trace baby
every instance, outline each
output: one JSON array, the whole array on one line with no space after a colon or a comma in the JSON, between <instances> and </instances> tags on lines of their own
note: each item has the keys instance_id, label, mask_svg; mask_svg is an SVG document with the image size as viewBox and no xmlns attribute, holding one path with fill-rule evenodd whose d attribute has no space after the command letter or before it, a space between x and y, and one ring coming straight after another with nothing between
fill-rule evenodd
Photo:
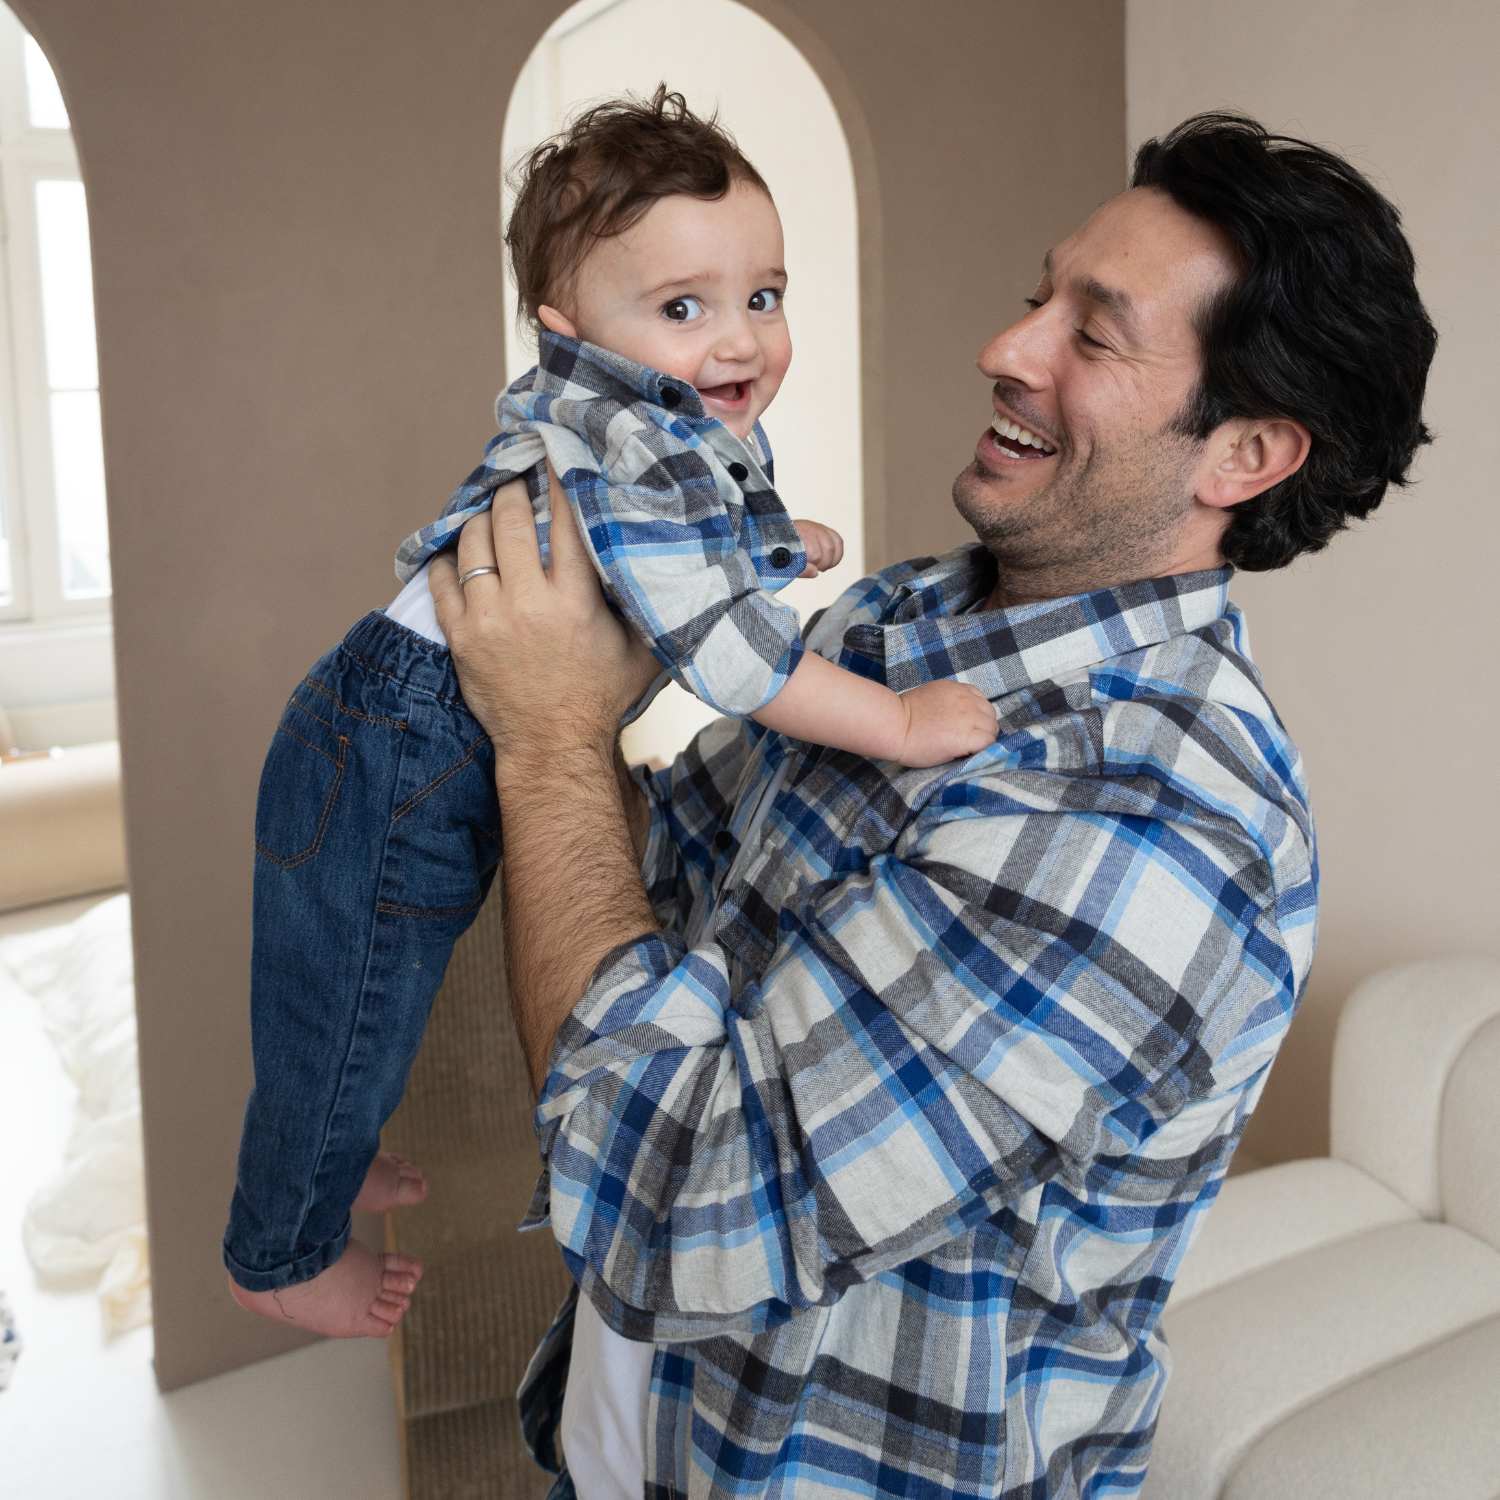
<instances>
[{"instance_id":1,"label":"baby","mask_svg":"<svg viewBox=\"0 0 1500 1500\"><path fill-rule=\"evenodd\" d=\"M843 543L827 526L791 521L772 487L773 463L760 421L790 365L781 225L765 183L725 133L661 87L649 103L627 100L595 107L526 159L506 235L523 313L539 330L539 362L496 403L501 432L439 520L402 544L397 571L407 585L389 610L369 615L309 673L288 704L266 762L257 811L252 1013L255 1071L224 1255L234 1295L246 1308L329 1335L386 1335L403 1314L422 1268L349 1241L350 1206L380 1212L421 1200L428 1188L417 1169L378 1149L379 1130L398 1102L453 946L482 903L501 851L489 740L465 708L427 586L426 564L507 481L525 477L545 550L556 474L612 602L669 674L709 705L802 740L920 768L978 752L995 739L995 712L976 688L941 680L898 694L803 649L797 615L772 597L791 580L837 564Z\"/></svg>"}]
</instances>

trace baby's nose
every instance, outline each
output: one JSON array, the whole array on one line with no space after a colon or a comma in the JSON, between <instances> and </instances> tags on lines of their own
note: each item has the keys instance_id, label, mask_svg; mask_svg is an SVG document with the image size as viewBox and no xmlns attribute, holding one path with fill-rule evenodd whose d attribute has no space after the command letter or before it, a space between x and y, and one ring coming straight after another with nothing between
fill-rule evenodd
<instances>
[{"instance_id":1,"label":"baby's nose","mask_svg":"<svg viewBox=\"0 0 1500 1500\"><path fill-rule=\"evenodd\" d=\"M716 343L715 352L721 359L742 362L759 359L760 345L754 328L747 319L735 319L723 327L720 338Z\"/></svg>"}]
</instances>

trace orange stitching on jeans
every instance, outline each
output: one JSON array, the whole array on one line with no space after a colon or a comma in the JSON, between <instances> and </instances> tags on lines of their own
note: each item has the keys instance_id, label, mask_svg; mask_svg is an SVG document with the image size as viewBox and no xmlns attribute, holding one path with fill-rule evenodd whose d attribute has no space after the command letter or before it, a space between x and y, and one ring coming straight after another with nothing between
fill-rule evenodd
<instances>
[{"instance_id":1,"label":"orange stitching on jeans","mask_svg":"<svg viewBox=\"0 0 1500 1500\"><path fill-rule=\"evenodd\" d=\"M434 792L449 778L472 763L475 751L482 745L488 742L488 736L482 736L469 746L467 752L461 760L449 766L432 781L402 804L393 813L390 820L393 823L403 817L423 800Z\"/></svg>"},{"instance_id":2,"label":"orange stitching on jeans","mask_svg":"<svg viewBox=\"0 0 1500 1500\"><path fill-rule=\"evenodd\" d=\"M283 725L278 725L277 732L286 734L329 761L337 767L341 765L341 760L337 760L332 756L297 733Z\"/></svg>"},{"instance_id":3,"label":"orange stitching on jeans","mask_svg":"<svg viewBox=\"0 0 1500 1500\"><path fill-rule=\"evenodd\" d=\"M304 679L304 684L327 697L334 703L340 712L360 721L390 726L403 730L407 728L407 721L387 717L370 715L351 708L326 686L309 676Z\"/></svg>"},{"instance_id":4,"label":"orange stitching on jeans","mask_svg":"<svg viewBox=\"0 0 1500 1500\"><path fill-rule=\"evenodd\" d=\"M288 708L296 708L323 725L332 732L336 733L334 725L317 714L294 697L288 702Z\"/></svg>"},{"instance_id":5,"label":"orange stitching on jeans","mask_svg":"<svg viewBox=\"0 0 1500 1500\"><path fill-rule=\"evenodd\" d=\"M313 842L308 848L296 855L285 857L278 856L257 840L255 845L257 852L280 869L289 870L315 857L319 851L342 783L346 750L349 743L347 736L339 735L340 750L334 777ZM283 730L295 739L302 739L290 731Z\"/></svg>"}]
</instances>

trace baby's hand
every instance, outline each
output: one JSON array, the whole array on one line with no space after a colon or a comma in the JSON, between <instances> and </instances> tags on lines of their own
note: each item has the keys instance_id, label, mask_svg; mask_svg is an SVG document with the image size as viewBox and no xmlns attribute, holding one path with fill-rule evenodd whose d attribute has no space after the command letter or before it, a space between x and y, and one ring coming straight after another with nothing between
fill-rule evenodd
<instances>
[{"instance_id":1,"label":"baby's hand","mask_svg":"<svg viewBox=\"0 0 1500 1500\"><path fill-rule=\"evenodd\" d=\"M915 768L929 767L974 754L993 743L998 733L995 709L978 688L949 680L937 680L902 693L898 699L907 712L907 729L901 754L897 758L901 764Z\"/></svg>"},{"instance_id":2,"label":"baby's hand","mask_svg":"<svg viewBox=\"0 0 1500 1500\"><path fill-rule=\"evenodd\" d=\"M812 578L838 565L843 556L843 540L839 533L823 524L807 520L798 520L793 523L798 530L806 556L807 565L799 577Z\"/></svg>"}]
</instances>

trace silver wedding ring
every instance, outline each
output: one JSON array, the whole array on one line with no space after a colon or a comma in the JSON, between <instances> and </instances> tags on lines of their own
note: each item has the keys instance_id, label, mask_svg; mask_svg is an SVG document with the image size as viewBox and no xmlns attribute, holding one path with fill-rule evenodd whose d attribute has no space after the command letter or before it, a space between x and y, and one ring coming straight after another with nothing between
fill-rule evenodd
<instances>
[{"instance_id":1,"label":"silver wedding ring","mask_svg":"<svg viewBox=\"0 0 1500 1500\"><path fill-rule=\"evenodd\" d=\"M499 574L499 568L486 566L472 569L460 575L458 582L462 586L475 577L485 574Z\"/></svg>"}]
</instances>

